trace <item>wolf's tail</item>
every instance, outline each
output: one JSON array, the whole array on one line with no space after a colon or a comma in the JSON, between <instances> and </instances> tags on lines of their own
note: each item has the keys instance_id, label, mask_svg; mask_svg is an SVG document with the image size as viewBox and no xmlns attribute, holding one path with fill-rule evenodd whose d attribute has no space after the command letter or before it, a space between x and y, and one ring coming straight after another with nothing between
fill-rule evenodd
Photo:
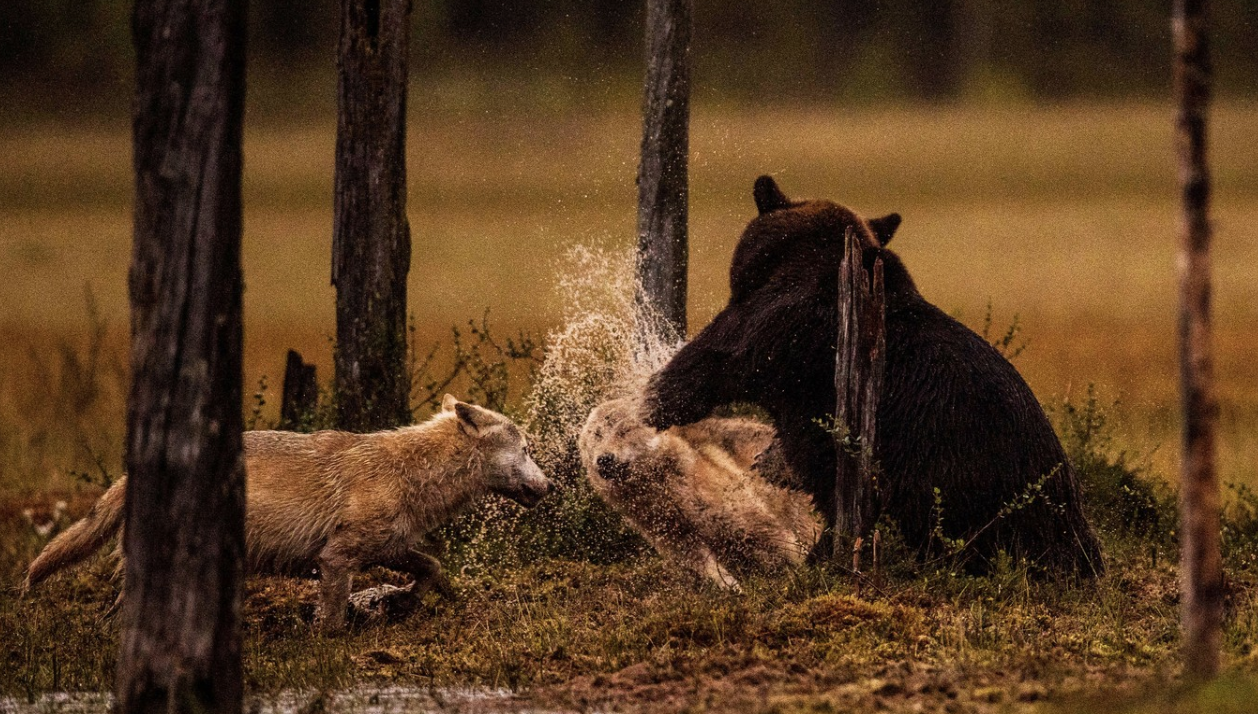
<instances>
[{"instance_id":1,"label":"wolf's tail","mask_svg":"<svg viewBox=\"0 0 1258 714\"><path fill-rule=\"evenodd\" d=\"M122 477L116 481L93 506L88 515L57 536L42 550L29 567L23 588L24 592L56 572L81 561L94 553L118 531L123 521L126 478Z\"/></svg>"}]
</instances>

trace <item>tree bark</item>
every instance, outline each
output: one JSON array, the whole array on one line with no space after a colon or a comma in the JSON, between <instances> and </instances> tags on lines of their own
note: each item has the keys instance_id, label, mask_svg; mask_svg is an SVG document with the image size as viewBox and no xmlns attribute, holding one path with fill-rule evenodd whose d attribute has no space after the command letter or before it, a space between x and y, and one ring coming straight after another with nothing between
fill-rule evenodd
<instances>
[{"instance_id":1,"label":"tree bark","mask_svg":"<svg viewBox=\"0 0 1258 714\"><path fill-rule=\"evenodd\" d=\"M876 478L873 451L876 434L876 413L885 367L885 297L882 260L876 260L871 274L864 269L860 244L849 228L845 238L845 253L839 268L838 311L839 318L835 368L836 410L835 436L837 463L834 503L835 513L834 524L833 555L836 560L843 555L845 544L867 536L873 525Z\"/></svg>"},{"instance_id":2,"label":"tree bark","mask_svg":"<svg viewBox=\"0 0 1258 714\"><path fill-rule=\"evenodd\" d=\"M127 412L127 482L124 547L126 557L122 639L117 681L117 708L124 713L213 712L235 714L241 711L240 591L244 550L244 473L242 461L241 144L245 83L245 2L236 0L173 0L161 3L138 1L134 7L133 28L137 64L133 127L135 181L134 242L129 282L132 317L131 387Z\"/></svg>"},{"instance_id":3,"label":"tree bark","mask_svg":"<svg viewBox=\"0 0 1258 714\"><path fill-rule=\"evenodd\" d=\"M637 267L639 283L638 302L651 305L683 338L686 333L688 246L688 173L690 70L690 43L692 23L692 0L647 0L646 19L646 75L644 95L644 129L638 178L639 193Z\"/></svg>"},{"instance_id":4,"label":"tree bark","mask_svg":"<svg viewBox=\"0 0 1258 714\"><path fill-rule=\"evenodd\" d=\"M406 332L407 282L411 256L410 231L406 213L405 131L410 0L340 0L340 37L338 61L338 115L335 175L332 281L337 293L337 340L334 377L337 421L341 428L360 432L392 427L410 422Z\"/></svg>"},{"instance_id":5,"label":"tree bark","mask_svg":"<svg viewBox=\"0 0 1258 714\"><path fill-rule=\"evenodd\" d=\"M317 370L315 365L305 363L301 356L297 351L291 349L287 351L286 366L283 385L279 429L300 430L304 427L308 428L317 405L318 397Z\"/></svg>"},{"instance_id":6,"label":"tree bark","mask_svg":"<svg viewBox=\"0 0 1258 714\"><path fill-rule=\"evenodd\" d=\"M1174 6L1174 88L1178 109L1176 139L1182 209L1180 231L1180 292L1179 337L1182 401L1184 424L1181 475L1181 576L1183 592L1183 626L1186 673L1192 679L1208 679L1217 674L1222 633L1223 601L1223 577L1220 547L1220 499L1215 467L1215 435L1219 411L1214 394L1210 304L1211 282L1209 202L1210 178L1206 158L1206 133L1211 74L1208 40L1208 9L1206 0L1176 0Z\"/></svg>"}]
</instances>

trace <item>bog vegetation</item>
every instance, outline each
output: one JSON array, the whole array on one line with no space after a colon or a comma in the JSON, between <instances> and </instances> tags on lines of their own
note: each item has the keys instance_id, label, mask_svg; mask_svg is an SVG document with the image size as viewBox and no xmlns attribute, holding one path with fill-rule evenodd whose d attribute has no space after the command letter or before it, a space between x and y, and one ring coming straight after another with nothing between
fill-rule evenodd
<instances>
[{"instance_id":1,"label":"bog vegetation","mask_svg":"<svg viewBox=\"0 0 1258 714\"><path fill-rule=\"evenodd\" d=\"M1166 703L1154 694L1177 671L1178 626L1173 468L1176 432L1170 307L1172 224L1165 164L1143 152L1166 112L1146 104L1000 112L974 131L968 113L877 112L837 118L802 110L775 114L699 112L696 145L694 325L702 325L723 299L722 274L741 223L750 215L750 179L762 170L787 171L811 193L906 214L900 245L926 296L959 315L1012 358L1041 396L1086 486L1089 512L1102 537L1111 568L1095 587L1035 579L1026 564L1006 560L990 577L967 576L946 546L924 563L896 543L894 524L884 524L884 580L860 588L843 572L806 566L786 578L750 580L739 596L707 588L658 558L591 493L580 474L572 442L591 405L633 388L670 353L668 338L637 350L627 256L634 195L623 179L633 151L633 113L582 120L571 128L582 171L568 172L545 119L426 126L440 143L466 150L460 164L422 148L415 190L416 275L413 279L412 405L422 418L445 390L506 412L529 427L543 468L564 484L560 494L527 513L493 500L445 531L445 560L459 594L452 601L430 595L411 617L355 622L343 638L313 633L314 582L260 578L249 581L245 609L247 682L262 697L298 689L313 706L321 693L366 682L525 688L537 705L589 707L611 698L648 710L842 711L853 708L1006 710L1082 699L1100 709L1129 694L1150 710ZM108 557L47 583L26 601L11 596L27 563L52 534L85 512L102 487L120 474L126 356L121 291L126 246L125 174L125 136L72 130L77 158L58 173L36 174L40 141L1 140L0 249L20 267L0 288L10 312L0 329L0 682L0 696L23 698L50 690L99 690L111 687L118 623L105 615L115 594ZM1258 484L1252 477L1258 410L1251 393L1254 290L1240 266L1251 263L1258 179L1240 149L1258 121L1251 107L1220 110L1220 353L1228 604L1225 657L1241 672L1179 708L1215 712L1252 701L1258 658ZM327 193L314 151L288 150L329 138L317 128L252 134L246 243L248 382L257 386L244 417L253 429L276 422L282 348L298 346L329 376L330 291L326 290ZM1091 136L1108 162L1073 163L1079 136ZM815 128L780 140L757 125ZM322 427L330 415L318 410L302 426ZM396 582L382 570L355 583ZM492 136L508 136L499 147L475 148ZM1037 157L1025 159L1020 144L1032 139ZM748 177L728 188L717 174ZM588 243L603 232L627 238ZM608 150L605 136L629 137ZM947 188L966 181L964 197Z\"/></svg>"},{"instance_id":2,"label":"bog vegetation","mask_svg":"<svg viewBox=\"0 0 1258 714\"><path fill-rule=\"evenodd\" d=\"M945 542L924 562L897 540L895 523L883 521L885 570L878 583L856 582L842 569L808 566L785 578L750 580L738 596L702 584L656 555L593 495L580 470L574 439L593 404L633 391L672 352L673 341L635 342L643 327L634 308L629 253L581 247L570 251L560 284L567 293L565 322L540 345L531 338L501 339L484 319L454 330L449 360L438 361L434 352L411 366L419 415L433 409L432 396L448 388L518 416L534 435L540 465L563 485L560 493L529 513L492 500L443 531L446 567L456 574L457 598L429 597L415 614L358 620L345 637L322 637L313 631L314 583L274 578L255 578L248 587L246 672L255 693L330 692L372 681L427 686L471 685L528 689L537 704L585 707L619 699L650 711L708 703L730 710L753 705L780 711L961 704L981 709L1149 687L1152 677L1175 669L1178 637L1174 489L1151 471L1146 458L1115 443L1114 410L1089 386L1078 398L1052 405L1057 427L1084 484L1092 517L1104 538L1112 573L1095 586L1036 579L1033 565L1005 559L989 577L970 577L962 566L964 544ZM6 599L0 613L5 640L0 692L27 697L48 690L101 690L111 686L117 622L107 614L115 588L110 560L102 556L91 567L45 584L31 600ZM63 403L85 418L121 389L122 371L102 367L101 326L81 348L66 344L43 400L5 430L28 437L21 448L81 449L93 468L68 474L80 487L6 497L0 578L16 584L33 554L117 474L86 422L68 420ZM1231 594L1226 646L1232 658L1247 661L1258 635L1258 609L1252 586L1258 583L1258 494L1236 485L1224 519ZM989 315L985 331L1011 357L1023 348L1018 324L992 333ZM268 427L261 391L249 420L258 428ZM356 582L404 584L379 570ZM327 413L312 413L303 426L324 427ZM948 504L939 502L935 517L948 518Z\"/></svg>"}]
</instances>

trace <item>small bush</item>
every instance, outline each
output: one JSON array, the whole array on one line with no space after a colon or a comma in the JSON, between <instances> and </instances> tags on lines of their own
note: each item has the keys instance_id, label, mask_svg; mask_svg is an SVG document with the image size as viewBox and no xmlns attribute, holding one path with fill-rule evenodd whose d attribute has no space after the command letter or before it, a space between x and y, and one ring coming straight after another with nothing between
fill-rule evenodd
<instances>
[{"instance_id":1,"label":"small bush","mask_svg":"<svg viewBox=\"0 0 1258 714\"><path fill-rule=\"evenodd\" d=\"M1169 486L1149 473L1147 466L1137 454L1115 447L1110 415L1115 406L1103 407L1093 385L1089 385L1082 404L1067 400L1051 411L1055 414L1060 438L1081 483L1088 515L1100 530L1114 536L1155 541L1158 545L1167 545L1172 541L1176 516L1175 494Z\"/></svg>"},{"instance_id":2,"label":"small bush","mask_svg":"<svg viewBox=\"0 0 1258 714\"><path fill-rule=\"evenodd\" d=\"M1258 570L1258 492L1246 485L1233 483L1226 486L1232 495L1232 499L1226 499L1222 515L1222 553L1225 561L1232 569Z\"/></svg>"}]
</instances>

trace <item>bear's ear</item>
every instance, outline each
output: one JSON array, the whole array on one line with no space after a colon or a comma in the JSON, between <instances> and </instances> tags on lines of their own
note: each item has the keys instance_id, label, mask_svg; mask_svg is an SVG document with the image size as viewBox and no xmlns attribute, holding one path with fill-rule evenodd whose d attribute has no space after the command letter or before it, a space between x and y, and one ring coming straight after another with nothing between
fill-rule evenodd
<instances>
[{"instance_id":1,"label":"bear's ear","mask_svg":"<svg viewBox=\"0 0 1258 714\"><path fill-rule=\"evenodd\" d=\"M753 194L756 205L761 215L789 206L790 202L780 189L773 178L767 175L761 175L755 182Z\"/></svg>"},{"instance_id":2,"label":"bear's ear","mask_svg":"<svg viewBox=\"0 0 1258 714\"><path fill-rule=\"evenodd\" d=\"M882 217L869 220L869 224L875 235L880 245L884 246L888 244L901 223L901 216L897 213L892 213Z\"/></svg>"}]
</instances>

